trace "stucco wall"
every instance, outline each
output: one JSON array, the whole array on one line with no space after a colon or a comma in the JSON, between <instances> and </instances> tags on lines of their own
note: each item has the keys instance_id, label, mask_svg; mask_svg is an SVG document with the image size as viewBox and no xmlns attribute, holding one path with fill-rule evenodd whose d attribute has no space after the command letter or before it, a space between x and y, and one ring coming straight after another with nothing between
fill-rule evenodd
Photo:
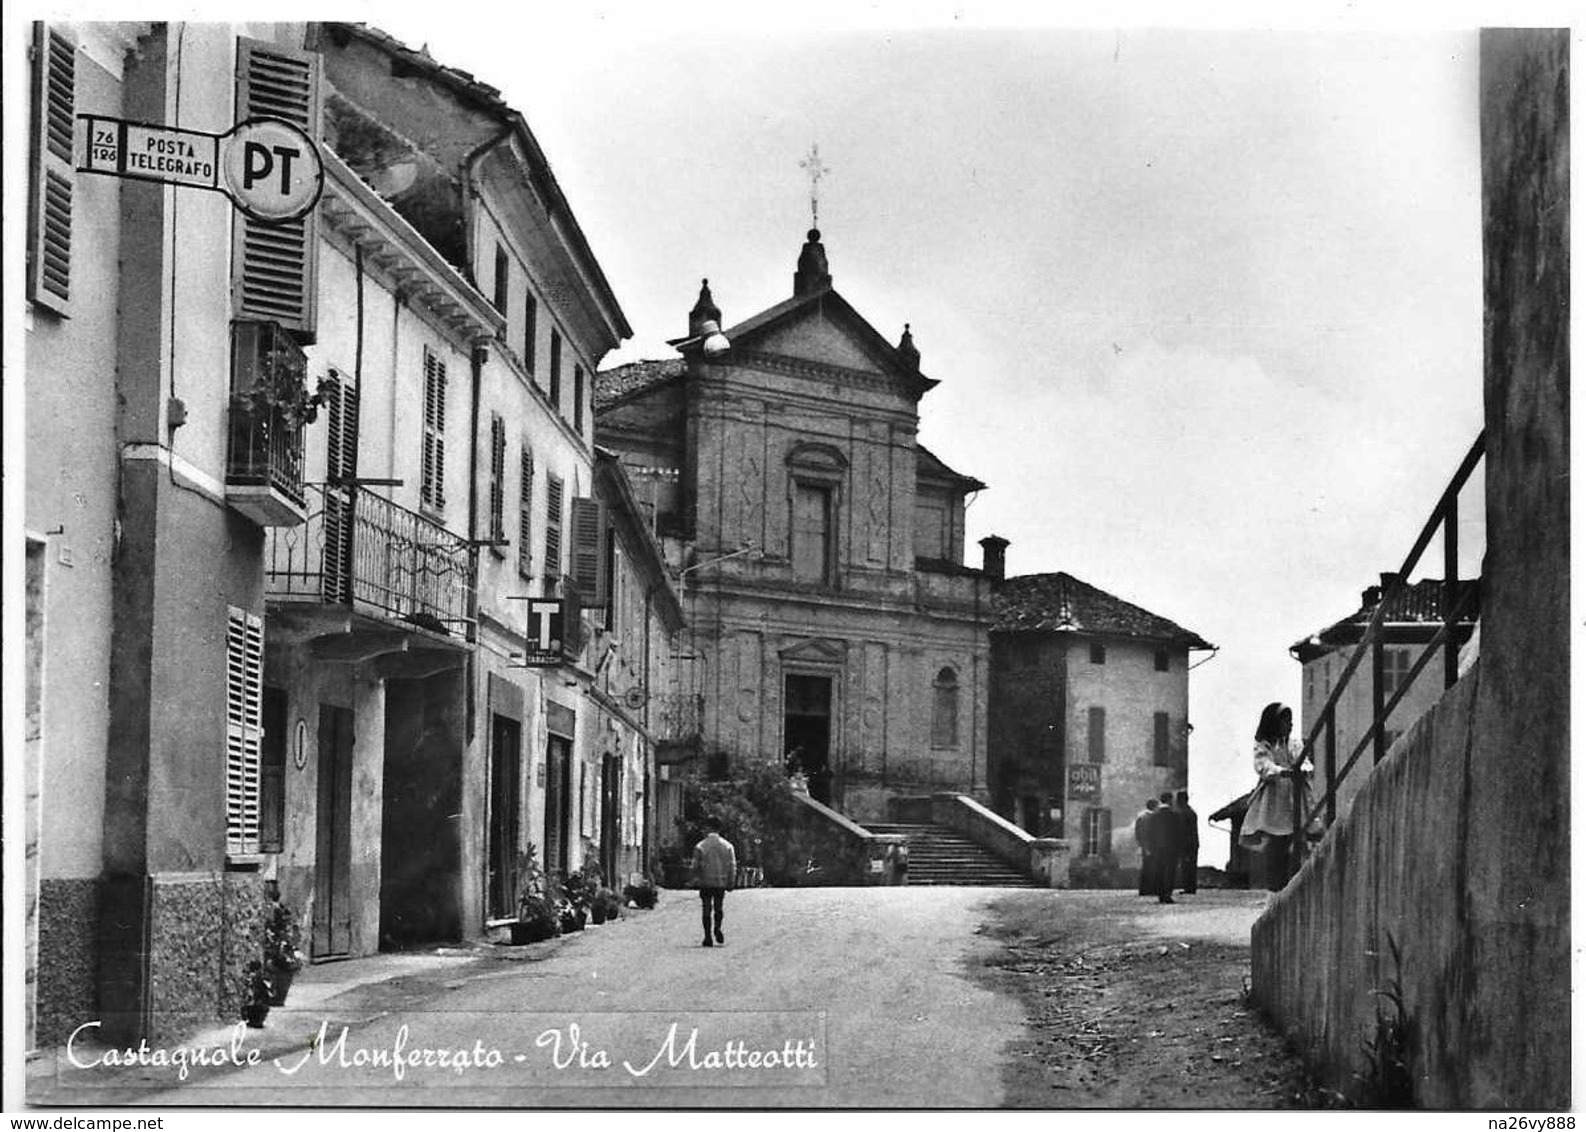
<instances>
[{"instance_id":1,"label":"stucco wall","mask_svg":"<svg viewBox=\"0 0 1586 1132\"><path fill-rule=\"evenodd\" d=\"M1403 988L1414 1102L1425 1106L1559 1111L1570 1106L1568 682L1568 241L1567 32L1499 30L1482 32L1481 59L1486 334L1487 556L1483 575L1481 660L1373 773L1347 818L1333 827L1314 858L1253 928L1253 989L1258 999L1334 1086L1346 1090L1364 1065L1360 1029L1375 1016L1375 990L1397 977ZM1390 930L1404 960L1396 972L1387 945Z\"/></svg>"}]
</instances>

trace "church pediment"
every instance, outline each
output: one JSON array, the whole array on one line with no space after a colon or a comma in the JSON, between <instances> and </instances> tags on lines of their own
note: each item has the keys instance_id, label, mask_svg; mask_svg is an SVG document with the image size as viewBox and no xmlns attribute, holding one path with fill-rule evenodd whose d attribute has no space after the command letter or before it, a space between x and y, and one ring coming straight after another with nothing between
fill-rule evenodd
<instances>
[{"instance_id":1,"label":"church pediment","mask_svg":"<svg viewBox=\"0 0 1586 1132\"><path fill-rule=\"evenodd\" d=\"M779 649L779 655L784 662L819 664L829 665L842 663L846 659L847 645L845 641L822 638L803 638L795 640Z\"/></svg>"},{"instance_id":2,"label":"church pediment","mask_svg":"<svg viewBox=\"0 0 1586 1132\"><path fill-rule=\"evenodd\" d=\"M886 372L871 352L823 312L814 311L807 317L791 324L770 331L753 344L754 351L801 359L832 366L880 375Z\"/></svg>"}]
</instances>

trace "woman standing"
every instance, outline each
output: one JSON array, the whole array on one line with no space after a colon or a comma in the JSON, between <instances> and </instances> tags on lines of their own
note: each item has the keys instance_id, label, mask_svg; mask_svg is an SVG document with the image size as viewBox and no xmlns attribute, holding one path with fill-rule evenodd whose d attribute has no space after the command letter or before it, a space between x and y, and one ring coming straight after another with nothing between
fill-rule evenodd
<instances>
[{"instance_id":1,"label":"woman standing","mask_svg":"<svg viewBox=\"0 0 1586 1132\"><path fill-rule=\"evenodd\" d=\"M1292 852L1295 829L1294 810L1294 793L1297 783L1301 793L1301 814L1307 814L1313 804L1310 787L1311 766L1308 761L1301 764L1298 751L1291 745L1292 711L1286 706L1275 701L1263 709L1255 735L1254 766L1259 780L1241 826L1240 844L1261 854L1267 889L1279 891L1293 874Z\"/></svg>"}]
</instances>

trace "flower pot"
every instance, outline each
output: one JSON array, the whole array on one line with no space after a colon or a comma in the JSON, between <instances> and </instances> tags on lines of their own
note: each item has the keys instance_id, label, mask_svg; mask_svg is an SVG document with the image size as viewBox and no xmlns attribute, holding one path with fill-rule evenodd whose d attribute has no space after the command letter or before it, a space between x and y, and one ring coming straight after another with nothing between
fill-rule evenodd
<instances>
[{"instance_id":1,"label":"flower pot","mask_svg":"<svg viewBox=\"0 0 1586 1132\"><path fill-rule=\"evenodd\" d=\"M271 995L267 1003L271 1006L284 1006L289 992L295 978L297 968L272 965L268 975L268 982L271 989Z\"/></svg>"},{"instance_id":2,"label":"flower pot","mask_svg":"<svg viewBox=\"0 0 1586 1132\"><path fill-rule=\"evenodd\" d=\"M270 1009L269 1005L262 1003L249 1003L243 1007L242 1015L246 1025L250 1028L263 1028L265 1021Z\"/></svg>"}]
</instances>

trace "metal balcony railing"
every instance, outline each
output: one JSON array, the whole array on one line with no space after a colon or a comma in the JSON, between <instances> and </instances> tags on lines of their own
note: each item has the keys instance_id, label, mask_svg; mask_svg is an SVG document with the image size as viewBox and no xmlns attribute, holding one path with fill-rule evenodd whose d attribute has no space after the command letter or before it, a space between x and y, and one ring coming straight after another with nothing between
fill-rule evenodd
<instances>
[{"instance_id":1,"label":"metal balcony railing","mask_svg":"<svg viewBox=\"0 0 1586 1132\"><path fill-rule=\"evenodd\" d=\"M300 527L276 529L269 533L266 563L267 593L274 600L301 600L343 605L438 632L468 634L476 579L470 543L430 519L356 485L309 484L304 486L310 508L307 522Z\"/></svg>"},{"instance_id":2,"label":"metal balcony railing","mask_svg":"<svg viewBox=\"0 0 1586 1132\"><path fill-rule=\"evenodd\" d=\"M305 504L303 474L303 428L291 425L282 413L253 411L233 407L230 411L226 481L230 486L255 486L273 488L301 509Z\"/></svg>"},{"instance_id":3,"label":"metal balcony railing","mask_svg":"<svg viewBox=\"0 0 1586 1132\"><path fill-rule=\"evenodd\" d=\"M1371 618L1303 744L1297 767L1309 761L1316 766L1315 752L1320 741L1326 793L1306 811L1299 770L1287 772L1296 778L1296 789L1292 790L1295 835L1292 839L1293 865L1296 872L1309 849L1308 838L1300 833L1322 814L1329 826L1336 820L1338 789L1369 746L1376 764L1387 755L1386 722L1425 668L1441 653L1445 690L1457 681L1459 645L1456 629L1467 615L1475 612L1480 586L1461 582L1458 576L1458 530L1459 495L1484 454L1484 434L1479 434L1455 472L1397 574L1385 588ZM1443 532L1444 570L1440 629L1414 661L1390 698L1386 695L1384 675L1384 619L1401 590L1410 584L1411 574L1440 526ZM1337 755L1336 716L1338 702L1369 651L1373 720L1340 768Z\"/></svg>"}]
</instances>

